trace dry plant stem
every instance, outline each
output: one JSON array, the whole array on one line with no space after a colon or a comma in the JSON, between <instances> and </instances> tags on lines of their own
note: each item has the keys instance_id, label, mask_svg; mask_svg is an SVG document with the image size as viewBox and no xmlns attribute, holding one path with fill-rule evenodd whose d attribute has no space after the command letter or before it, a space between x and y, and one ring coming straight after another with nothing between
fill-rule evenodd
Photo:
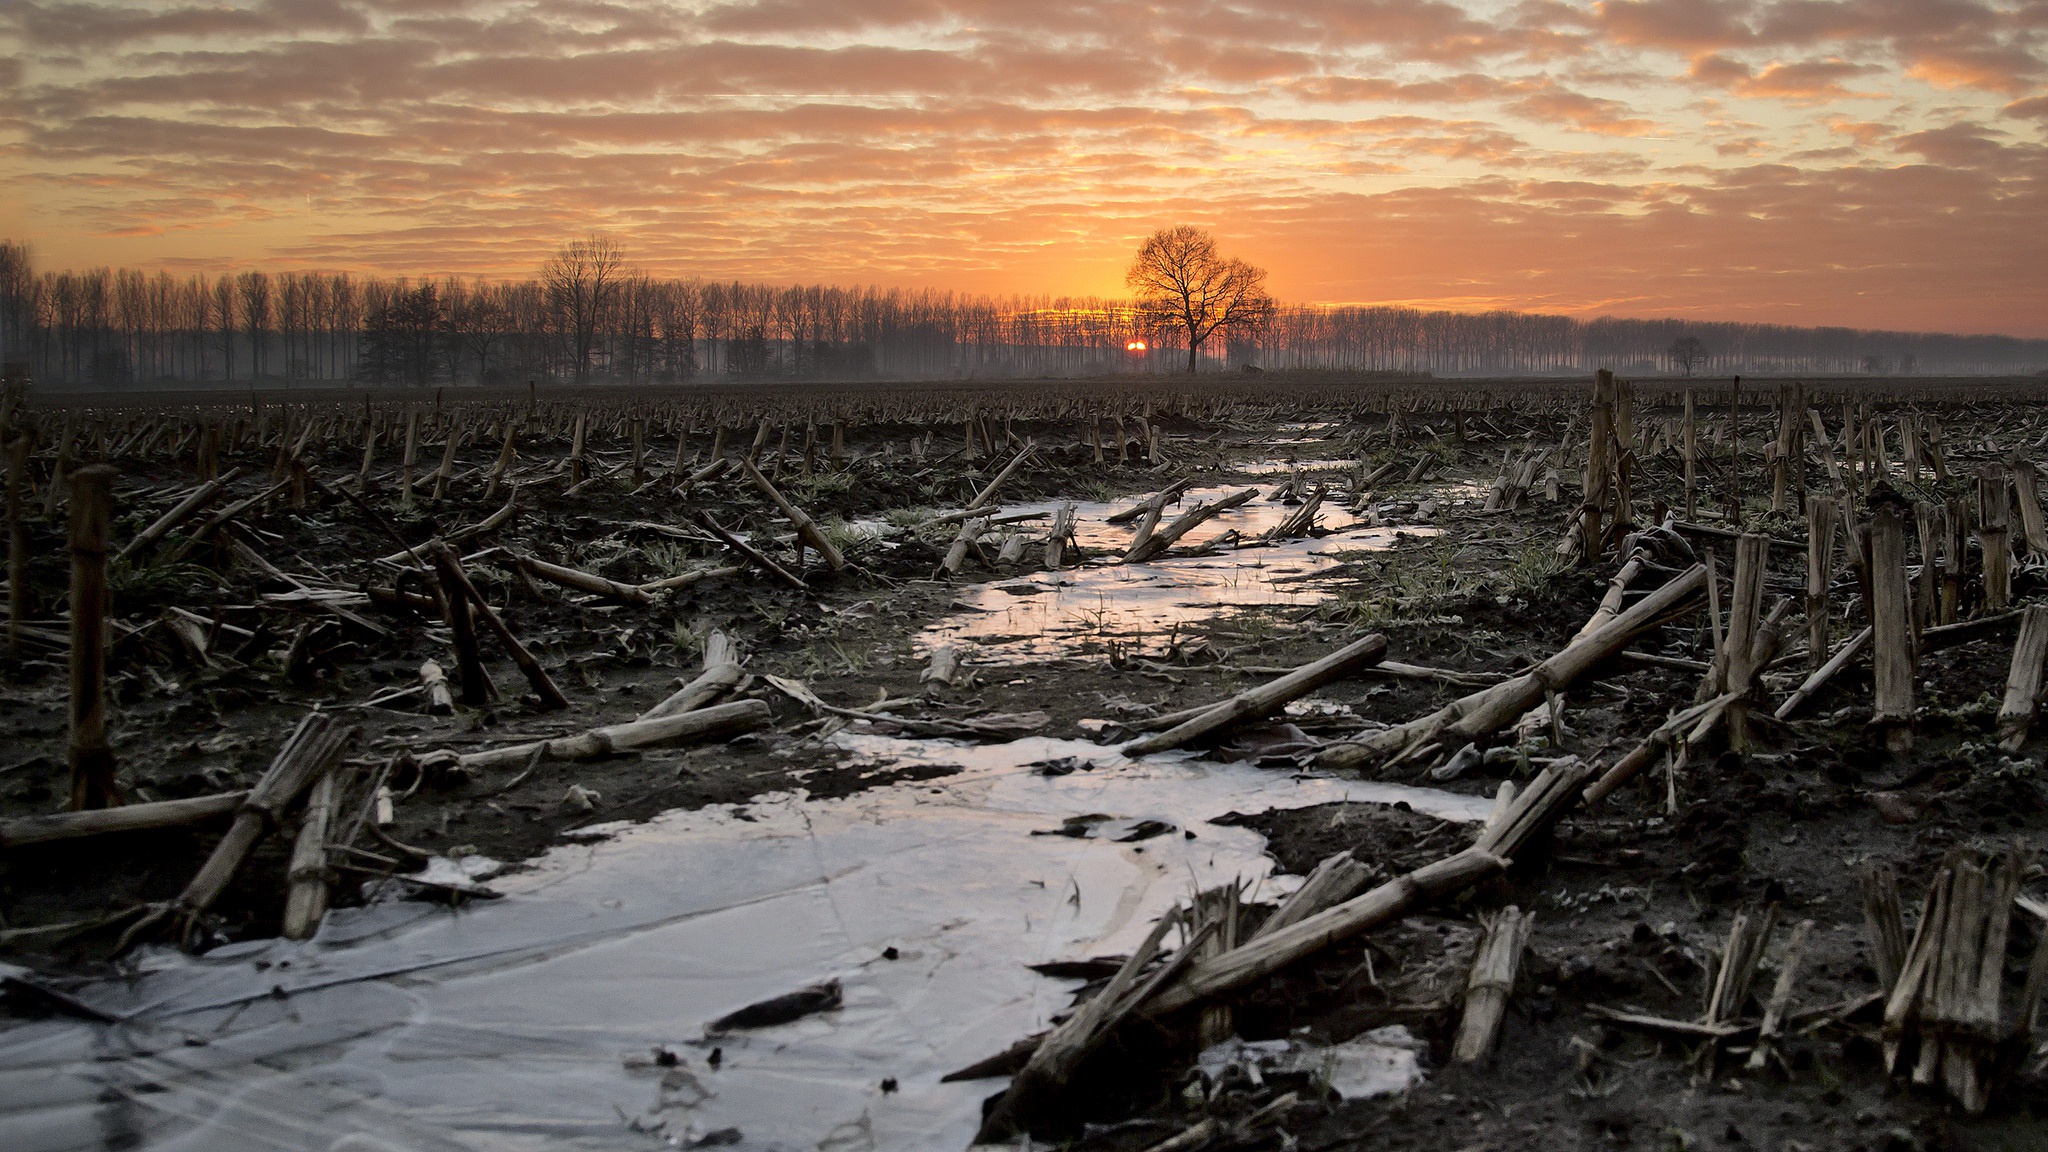
<instances>
[{"instance_id":1,"label":"dry plant stem","mask_svg":"<svg viewBox=\"0 0 2048 1152\"><path fill-rule=\"evenodd\" d=\"M1931 1085L1938 1082L1966 1113L1979 1114L1989 1104L1989 1080L1999 1045L2007 1033L2001 1014L2005 954L2013 903L2020 882L2021 860L2016 851L1988 866L1972 852L1954 852L1935 878L1899 980L1885 1005L1884 1036L1887 1066L1897 1075L1904 1069L1904 1058L1917 1040L1917 1058L1910 1072L1916 1084Z\"/></svg>"},{"instance_id":2,"label":"dry plant stem","mask_svg":"<svg viewBox=\"0 0 2048 1152\"><path fill-rule=\"evenodd\" d=\"M761 700L749 699L652 719L598 727L577 734L458 755L455 761L461 768L472 771L521 766L538 752L543 759L562 760L586 759L619 751L724 738L765 727L771 722L769 706Z\"/></svg>"},{"instance_id":3,"label":"dry plant stem","mask_svg":"<svg viewBox=\"0 0 2048 1152\"><path fill-rule=\"evenodd\" d=\"M1681 733L1716 722L1737 698L1733 692L1723 694L1675 713L1585 790L1584 800L1588 804L1598 803L1650 765L1660 753L1671 751L1677 746Z\"/></svg>"},{"instance_id":4,"label":"dry plant stem","mask_svg":"<svg viewBox=\"0 0 2048 1152\"><path fill-rule=\"evenodd\" d=\"M986 1116L975 1143L1003 1141L1027 1127L1063 1091L1076 1066L1135 1006L1127 1001L1138 975L1159 953L1166 933L1182 919L1178 911L1160 918L1146 938L1095 996L1085 1003L1039 1041L1026 1064Z\"/></svg>"},{"instance_id":5,"label":"dry plant stem","mask_svg":"<svg viewBox=\"0 0 2048 1152\"><path fill-rule=\"evenodd\" d=\"M1328 946L1404 916L1420 906L1483 881L1507 867L1510 860L1540 832L1554 825L1576 802L1590 769L1569 757L1546 768L1513 803L1500 822L1470 848L1382 884L1362 894L1269 934L1263 934L1224 955L1197 963L1144 1010L1155 1018L1243 987Z\"/></svg>"},{"instance_id":6,"label":"dry plant stem","mask_svg":"<svg viewBox=\"0 0 2048 1152\"><path fill-rule=\"evenodd\" d=\"M1186 512L1166 528L1158 531L1133 546L1123 557L1124 563L1144 563L1165 552L1184 535L1215 516L1246 503L1257 496L1257 490L1248 488Z\"/></svg>"},{"instance_id":7,"label":"dry plant stem","mask_svg":"<svg viewBox=\"0 0 2048 1152\"><path fill-rule=\"evenodd\" d=\"M722 631L714 630L706 639L703 651L703 672L640 716L638 720L650 720L700 709L739 685L745 677L737 645Z\"/></svg>"},{"instance_id":8,"label":"dry plant stem","mask_svg":"<svg viewBox=\"0 0 2048 1152\"><path fill-rule=\"evenodd\" d=\"M953 686L961 668L960 653L955 645L941 645L933 649L926 667L919 674L920 683L935 684L947 687Z\"/></svg>"},{"instance_id":9,"label":"dry plant stem","mask_svg":"<svg viewBox=\"0 0 2048 1152\"><path fill-rule=\"evenodd\" d=\"M1894 990L1904 965L1908 947L1895 874L1888 865L1872 863L1865 866L1861 875L1861 892L1868 943L1881 991L1888 995Z\"/></svg>"},{"instance_id":10,"label":"dry plant stem","mask_svg":"<svg viewBox=\"0 0 2048 1152\"><path fill-rule=\"evenodd\" d=\"M714 456L708 463L685 477L676 486L677 496L686 495L697 484L718 478L730 469L732 462L728 459Z\"/></svg>"},{"instance_id":11,"label":"dry plant stem","mask_svg":"<svg viewBox=\"0 0 2048 1152\"><path fill-rule=\"evenodd\" d=\"M1063 501L1055 516L1044 550L1044 568L1057 572L1063 567L1066 549L1072 545L1075 531L1075 505L1071 500Z\"/></svg>"},{"instance_id":12,"label":"dry plant stem","mask_svg":"<svg viewBox=\"0 0 2048 1152\"><path fill-rule=\"evenodd\" d=\"M400 490L400 508L410 509L413 505L414 474L417 462L418 431L420 417L417 411L408 412L407 428L401 467Z\"/></svg>"},{"instance_id":13,"label":"dry plant stem","mask_svg":"<svg viewBox=\"0 0 2048 1152\"><path fill-rule=\"evenodd\" d=\"M2005 467L1998 465L1985 465L1979 471L1978 487L1979 517L1978 537L1981 555L1985 611L2003 611L2011 601L2013 559L2010 544L2010 521Z\"/></svg>"},{"instance_id":14,"label":"dry plant stem","mask_svg":"<svg viewBox=\"0 0 2048 1152\"><path fill-rule=\"evenodd\" d=\"M1578 521L1580 563L1597 564L1604 548L1605 534L1603 516L1610 499L1613 466L1611 455L1615 414L1615 379L1611 370L1601 369L1596 373L1591 408L1591 427L1588 445L1588 459L1582 487L1583 500Z\"/></svg>"},{"instance_id":15,"label":"dry plant stem","mask_svg":"<svg viewBox=\"0 0 2048 1152\"><path fill-rule=\"evenodd\" d=\"M8 594L7 647L11 656L21 655L21 628L29 612L27 571L29 551L25 504L32 439L25 431L8 441L5 502L9 536L7 564Z\"/></svg>"},{"instance_id":16,"label":"dry plant stem","mask_svg":"<svg viewBox=\"0 0 2048 1152\"><path fill-rule=\"evenodd\" d=\"M1294 893L1289 894L1250 937L1247 942L1267 936L1353 897L1362 890L1372 875L1372 869L1354 859L1349 851L1342 851L1322 860Z\"/></svg>"},{"instance_id":17,"label":"dry plant stem","mask_svg":"<svg viewBox=\"0 0 2048 1152\"><path fill-rule=\"evenodd\" d=\"M978 517L965 521L957 532L939 566L939 575L956 575L964 564L968 551L983 532L987 529L989 521L985 518Z\"/></svg>"},{"instance_id":18,"label":"dry plant stem","mask_svg":"<svg viewBox=\"0 0 2048 1152\"><path fill-rule=\"evenodd\" d=\"M1111 512L1104 520L1105 525L1126 525L1156 508L1165 508L1169 502L1190 488L1194 488L1194 480L1183 479L1171 484L1119 512Z\"/></svg>"},{"instance_id":19,"label":"dry plant stem","mask_svg":"<svg viewBox=\"0 0 2048 1152\"><path fill-rule=\"evenodd\" d=\"M977 493L966 506L967 510L978 509L989 503L996 493L1024 463L1031 451L1029 443L1020 448L1007 465Z\"/></svg>"},{"instance_id":20,"label":"dry plant stem","mask_svg":"<svg viewBox=\"0 0 2048 1152\"><path fill-rule=\"evenodd\" d=\"M1617 569L1595 611L1574 636L1574 641L1592 633L1618 616L1625 600L1627 591L1642 570L1648 558L1647 553L1639 548Z\"/></svg>"},{"instance_id":21,"label":"dry plant stem","mask_svg":"<svg viewBox=\"0 0 2048 1152\"><path fill-rule=\"evenodd\" d=\"M1334 653L1258 687L1236 695L1165 732L1124 745L1123 754L1134 757L1175 748L1246 719L1261 716L1342 677L1358 667L1371 665L1384 657L1388 644L1386 636L1376 633L1357 640Z\"/></svg>"},{"instance_id":22,"label":"dry plant stem","mask_svg":"<svg viewBox=\"0 0 2048 1152\"><path fill-rule=\"evenodd\" d=\"M491 532L511 522L518 514L519 489L515 485L508 495L506 503L489 516L478 522L450 533L443 538L450 544L462 543ZM405 564L416 561L420 550L411 547L379 558L378 564Z\"/></svg>"},{"instance_id":23,"label":"dry plant stem","mask_svg":"<svg viewBox=\"0 0 2048 1152\"><path fill-rule=\"evenodd\" d=\"M70 531L71 572L69 636L70 642L69 748L71 787L70 806L73 811L109 807L123 802L115 777L115 762L105 732L106 687L105 683L107 584L107 531L111 507L111 485L116 472L107 466L89 466L71 474Z\"/></svg>"},{"instance_id":24,"label":"dry plant stem","mask_svg":"<svg viewBox=\"0 0 2048 1152\"><path fill-rule=\"evenodd\" d=\"M459 559L444 540L430 543L429 550L446 595L466 600L473 609L475 618L480 619L526 678L544 709L566 708L569 702L537 659L516 636L473 584Z\"/></svg>"},{"instance_id":25,"label":"dry plant stem","mask_svg":"<svg viewBox=\"0 0 2048 1152\"><path fill-rule=\"evenodd\" d=\"M247 798L247 792L235 792L203 797L123 805L119 807L4 819L0 821L0 848L5 848L114 833L197 824L234 813Z\"/></svg>"},{"instance_id":26,"label":"dry plant stem","mask_svg":"<svg viewBox=\"0 0 2048 1152\"><path fill-rule=\"evenodd\" d=\"M1137 978L1158 952L1166 930L1185 921L1179 911L1161 917L1151 932L1098 994L1045 1036L981 1125L976 1144L1001 1140L1013 1132L1020 1132L1054 1109L1082 1060L1170 982L1187 970L1189 960L1214 930L1214 923L1191 932L1178 952L1140 985Z\"/></svg>"},{"instance_id":27,"label":"dry plant stem","mask_svg":"<svg viewBox=\"0 0 2048 1152\"><path fill-rule=\"evenodd\" d=\"M751 464L742 464L746 474L794 527L799 538L819 553L829 568L835 572L846 567L846 562L839 550L824 534L811 517L784 497L771 481Z\"/></svg>"},{"instance_id":28,"label":"dry plant stem","mask_svg":"<svg viewBox=\"0 0 2048 1152\"><path fill-rule=\"evenodd\" d=\"M432 560L437 571L443 617L449 628L457 664L461 704L480 708L498 694L482 661L480 646L476 635L471 602L453 575L448 573L446 563L437 556Z\"/></svg>"},{"instance_id":29,"label":"dry plant stem","mask_svg":"<svg viewBox=\"0 0 2048 1152\"><path fill-rule=\"evenodd\" d=\"M1855 658L1869 644L1873 634L1873 628L1866 626L1842 645L1791 694L1775 711L1774 717L1781 721L1786 719Z\"/></svg>"},{"instance_id":30,"label":"dry plant stem","mask_svg":"<svg viewBox=\"0 0 2048 1152\"><path fill-rule=\"evenodd\" d=\"M328 899L328 836L338 814L342 791L338 774L328 771L316 781L309 792L301 826L293 848L289 870L290 887L281 932L286 939L301 940L311 937L324 916Z\"/></svg>"},{"instance_id":31,"label":"dry plant stem","mask_svg":"<svg viewBox=\"0 0 2048 1152\"><path fill-rule=\"evenodd\" d=\"M1718 688L1736 696L1723 714L1731 751L1745 755L1748 750L1748 711L1758 672L1770 657L1762 651L1759 634L1763 623L1764 580L1767 573L1767 541L1760 535L1744 535L1737 543L1727 641L1721 665L1725 678Z\"/></svg>"},{"instance_id":32,"label":"dry plant stem","mask_svg":"<svg viewBox=\"0 0 2048 1152\"><path fill-rule=\"evenodd\" d=\"M1459 1033L1453 1045L1452 1060L1467 1063L1481 1061L1493 1050L1534 920L1534 914L1525 915L1512 904L1499 913L1482 918L1485 937L1475 952Z\"/></svg>"},{"instance_id":33,"label":"dry plant stem","mask_svg":"<svg viewBox=\"0 0 2048 1152\"><path fill-rule=\"evenodd\" d=\"M2048 606L2030 605L2024 609L2013 652L2005 696L1997 720L2001 749L2016 753L2023 746L2036 713L2043 679L2044 661L2048 661Z\"/></svg>"},{"instance_id":34,"label":"dry plant stem","mask_svg":"<svg viewBox=\"0 0 2048 1152\"><path fill-rule=\"evenodd\" d=\"M1915 657L1906 571L1903 524L1895 507L1880 507L1870 523L1871 618L1874 671L1874 710L1872 724L1885 730L1887 744L1896 752L1910 748L1915 709Z\"/></svg>"},{"instance_id":35,"label":"dry plant stem","mask_svg":"<svg viewBox=\"0 0 2048 1152\"><path fill-rule=\"evenodd\" d=\"M433 476L432 501L437 503L445 497L447 485L453 474L456 455L465 437L463 422L459 416L451 419L442 459Z\"/></svg>"},{"instance_id":36,"label":"dry plant stem","mask_svg":"<svg viewBox=\"0 0 2048 1152\"><path fill-rule=\"evenodd\" d=\"M1237 945L1241 918L1243 889L1236 881L1199 895L1192 904L1193 926L1214 929L1206 933L1199 948L1192 950L1197 958L1210 958L1228 951ZM1203 1005L1196 1028L1198 1046L1205 1049L1229 1039L1236 1031L1233 1006L1226 1000Z\"/></svg>"},{"instance_id":37,"label":"dry plant stem","mask_svg":"<svg viewBox=\"0 0 2048 1152\"><path fill-rule=\"evenodd\" d=\"M1806 611L1808 626L1808 652L1815 669L1821 666L1829 649L1829 591L1833 577L1833 542L1839 519L1839 505L1829 499L1815 499L1808 502L1808 528Z\"/></svg>"},{"instance_id":38,"label":"dry plant stem","mask_svg":"<svg viewBox=\"0 0 2048 1152\"><path fill-rule=\"evenodd\" d=\"M798 591L808 591L807 586L797 577L763 554L722 527L708 512L698 511L695 517L697 523L708 531L726 547L788 587Z\"/></svg>"},{"instance_id":39,"label":"dry plant stem","mask_svg":"<svg viewBox=\"0 0 2048 1152\"><path fill-rule=\"evenodd\" d=\"M745 567L740 565L729 565L695 570L669 577L650 581L638 586L641 591L652 594L693 585L707 579L736 576L745 571Z\"/></svg>"},{"instance_id":40,"label":"dry plant stem","mask_svg":"<svg viewBox=\"0 0 2048 1152\"><path fill-rule=\"evenodd\" d=\"M504 438L499 455L488 477L484 494L487 499L493 496L517 456L516 440L518 428L517 422L508 418L505 422Z\"/></svg>"},{"instance_id":41,"label":"dry plant stem","mask_svg":"<svg viewBox=\"0 0 2048 1152\"><path fill-rule=\"evenodd\" d=\"M1646 596L1597 631L1577 639L1527 673L1462 698L1429 715L1346 744L1333 745L1318 755L1318 766L1333 769L1356 769L1419 757L1440 748L1456 748L1492 735L1543 701L1548 693L1561 693L1599 663L1612 657L1699 593L1705 581L1705 566L1695 565Z\"/></svg>"},{"instance_id":42,"label":"dry plant stem","mask_svg":"<svg viewBox=\"0 0 2048 1152\"><path fill-rule=\"evenodd\" d=\"M1778 913L1777 904L1771 904L1758 919L1745 912L1736 913L1707 1000L1704 1022L1710 1025L1733 1023L1740 1018L1749 997L1750 988L1767 942L1775 926Z\"/></svg>"},{"instance_id":43,"label":"dry plant stem","mask_svg":"<svg viewBox=\"0 0 2048 1152\"><path fill-rule=\"evenodd\" d=\"M2031 461L2023 458L2016 461L2008 468L2014 496L2021 518L2022 528L2028 551L2035 555L2048 554L2048 523L2044 523L2044 517L2038 491L2038 472Z\"/></svg>"},{"instance_id":44,"label":"dry plant stem","mask_svg":"<svg viewBox=\"0 0 2048 1152\"><path fill-rule=\"evenodd\" d=\"M224 476L202 483L176 505L137 534L118 554L118 559L126 563L145 553L167 534L174 530L216 500L230 483L241 476L242 469L236 468Z\"/></svg>"},{"instance_id":45,"label":"dry plant stem","mask_svg":"<svg viewBox=\"0 0 2048 1152\"><path fill-rule=\"evenodd\" d=\"M652 605L654 597L636 585L628 585L589 573L544 561L522 553L506 553L507 559L530 576L564 587L638 606Z\"/></svg>"},{"instance_id":46,"label":"dry plant stem","mask_svg":"<svg viewBox=\"0 0 2048 1152\"><path fill-rule=\"evenodd\" d=\"M333 769L356 730L337 722L331 715L315 712L304 717L237 812L233 826L172 906L174 910L194 920L210 909L250 851L266 832L277 826L284 812L322 775Z\"/></svg>"},{"instance_id":47,"label":"dry plant stem","mask_svg":"<svg viewBox=\"0 0 2048 1152\"><path fill-rule=\"evenodd\" d=\"M427 696L429 715L450 715L454 709L454 700L444 669L439 663L429 660L422 663L419 669L419 678Z\"/></svg>"},{"instance_id":48,"label":"dry plant stem","mask_svg":"<svg viewBox=\"0 0 2048 1152\"><path fill-rule=\"evenodd\" d=\"M1764 1071L1774 1051L1774 1045L1781 1036L1807 937L1815 923L1807 918L1795 926L1782 958L1773 991L1758 1033L1757 1041L1747 1061L1747 1070L1754 1072Z\"/></svg>"},{"instance_id":49,"label":"dry plant stem","mask_svg":"<svg viewBox=\"0 0 2048 1152\"><path fill-rule=\"evenodd\" d=\"M244 499L214 514L173 549L168 558L171 563L182 562L208 537L253 508L268 501L286 490L290 485L290 480L277 483L259 494Z\"/></svg>"}]
</instances>

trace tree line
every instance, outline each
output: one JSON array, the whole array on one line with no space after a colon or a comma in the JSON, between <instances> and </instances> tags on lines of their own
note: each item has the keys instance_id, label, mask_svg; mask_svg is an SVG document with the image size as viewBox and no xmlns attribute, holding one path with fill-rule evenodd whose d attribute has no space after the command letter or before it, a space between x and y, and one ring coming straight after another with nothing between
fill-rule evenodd
<instances>
[{"instance_id":1,"label":"tree line","mask_svg":"<svg viewBox=\"0 0 2048 1152\"><path fill-rule=\"evenodd\" d=\"M1275 304L1190 351L1187 338L1136 299L973 294L895 288L768 284L651 277L630 270L612 242L596 237L566 245L533 279L514 281L384 278L318 272L152 273L134 269L35 270L25 245L0 240L0 357L46 384L95 387L358 381L377 384L520 383L530 380L663 384L706 377L835 379L1078 376L1139 371L1308 369L1455 376L1581 373L1603 366L1634 374L1679 372L1681 358L1700 374L1959 374L2033 372L2048 366L2048 340L1666 319L1595 319L1506 311L1469 313L1382 306L1338 307Z\"/></svg>"}]
</instances>

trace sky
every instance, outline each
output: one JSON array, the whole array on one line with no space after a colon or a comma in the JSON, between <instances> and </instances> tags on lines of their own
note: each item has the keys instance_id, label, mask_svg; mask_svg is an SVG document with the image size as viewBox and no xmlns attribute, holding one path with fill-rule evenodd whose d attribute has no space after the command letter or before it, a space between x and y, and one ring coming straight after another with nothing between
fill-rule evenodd
<instances>
[{"instance_id":1,"label":"sky","mask_svg":"<svg viewBox=\"0 0 2048 1152\"><path fill-rule=\"evenodd\" d=\"M1270 274L1268 289L1285 302L1526 310L2048 336L2048 0L773 0L649 3L464 0L224 0L214 3L8 0L0 6L0 237L29 241L38 267L249 268L525 278L562 242L599 230L649 274L781 282L900 285L997 294L1119 294L1134 249L1155 228L1194 223Z\"/></svg>"}]
</instances>

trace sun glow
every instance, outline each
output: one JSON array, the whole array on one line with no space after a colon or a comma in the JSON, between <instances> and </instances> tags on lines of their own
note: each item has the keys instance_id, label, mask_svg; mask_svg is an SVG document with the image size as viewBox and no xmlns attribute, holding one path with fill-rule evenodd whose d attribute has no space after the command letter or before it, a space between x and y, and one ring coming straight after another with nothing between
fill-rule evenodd
<instances>
[{"instance_id":1,"label":"sun glow","mask_svg":"<svg viewBox=\"0 0 2048 1152\"><path fill-rule=\"evenodd\" d=\"M1126 343L1126 351L1135 353L1147 351L1148 347L1147 342L1140 340L1132 340Z\"/></svg>"}]
</instances>

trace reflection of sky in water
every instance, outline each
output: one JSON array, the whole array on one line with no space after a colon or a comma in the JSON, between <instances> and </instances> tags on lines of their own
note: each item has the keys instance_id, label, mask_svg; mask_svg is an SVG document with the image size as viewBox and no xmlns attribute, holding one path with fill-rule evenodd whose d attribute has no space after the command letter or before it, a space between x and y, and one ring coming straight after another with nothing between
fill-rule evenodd
<instances>
[{"instance_id":1,"label":"reflection of sky in water","mask_svg":"<svg viewBox=\"0 0 2048 1152\"><path fill-rule=\"evenodd\" d=\"M1307 777L1166 755L1129 761L1113 748L1044 737L985 747L842 734L839 772L866 773L888 764L957 764L960 774L821 801L783 794L658 817L599 844L559 847L531 871L496 882L509 896L456 913L418 902L335 911L313 942L255 941L194 958L160 951L143 956L140 976L83 988L87 1003L138 1022L112 1027L63 1018L19 1023L0 1034L0 1125L9 1148L483 1152L657 1148L737 1126L745 1148L952 1152L965 1148L997 1079L941 1085L938 1078L1040 1029L1067 1007L1074 982L1040 977L1025 964L1123 952L1192 887L1246 878L1269 900L1300 881L1274 878L1256 832L1209 823L1221 815L1346 800L1395 803L1463 822L1483 820L1488 800L1378 783ZM840 1010L721 1039L722 1065L711 1068L703 1024L740 1007L829 979L843 983ZM1092 813L1165 822L1177 830L1140 843L1034 834ZM1043 777L1032 764L1070 756L1090 766L1065 776ZM681 1057L670 1069L649 1060L658 1046Z\"/></svg>"},{"instance_id":2,"label":"reflection of sky in water","mask_svg":"<svg viewBox=\"0 0 2048 1152\"><path fill-rule=\"evenodd\" d=\"M1284 479L1289 476L1298 468L1307 476L1327 479L1331 473L1349 474L1359 466L1356 460L1330 459L1309 459L1300 461L1280 460L1264 460L1231 465L1233 471L1248 475L1273 475Z\"/></svg>"},{"instance_id":3,"label":"reflection of sky in water","mask_svg":"<svg viewBox=\"0 0 2048 1152\"><path fill-rule=\"evenodd\" d=\"M1345 510L1326 501L1317 522L1337 535L1128 566L1113 562L1129 547L1136 524L1108 525L1105 517L1130 505L1126 503L1076 505L1077 538L1094 562L1085 567L1021 573L1015 578L962 587L955 601L957 612L925 631L917 641L923 651L944 642L970 645L970 659L1038 660L1087 654L1083 649L1106 640L1161 642L1177 627L1212 618L1238 607L1310 607L1330 595L1308 576L1335 563L1330 553L1338 549L1392 548L1397 540L1395 530L1365 529ZM1177 542L1176 548L1195 546L1234 530L1247 540L1279 525L1296 508L1266 499L1262 496L1210 520ZM1162 528L1180 513L1242 488L1193 489L1161 519ZM1018 529L1043 535L1042 523ZM1405 529L1413 535L1433 534L1433 529Z\"/></svg>"}]
</instances>

